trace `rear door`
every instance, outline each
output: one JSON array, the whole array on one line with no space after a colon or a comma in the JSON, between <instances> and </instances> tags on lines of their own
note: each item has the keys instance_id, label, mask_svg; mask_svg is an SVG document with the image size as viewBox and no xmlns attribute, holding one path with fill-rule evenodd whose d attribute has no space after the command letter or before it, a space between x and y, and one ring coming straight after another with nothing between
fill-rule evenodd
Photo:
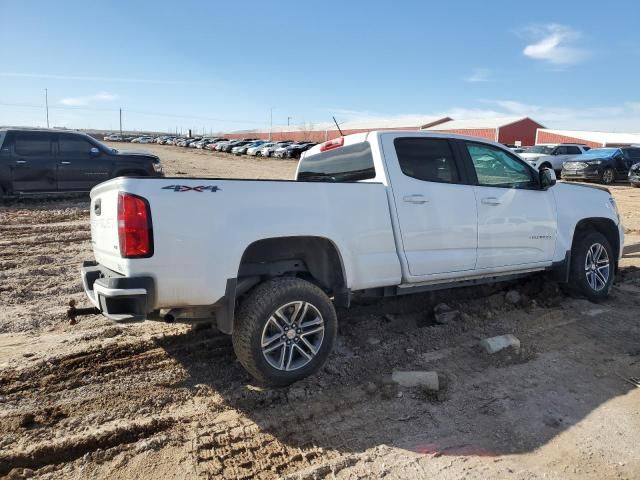
<instances>
[{"instance_id":1,"label":"rear door","mask_svg":"<svg viewBox=\"0 0 640 480\"><path fill-rule=\"evenodd\" d=\"M22 192L56 192L55 171L55 161L52 148L52 134L47 131L38 132L32 131L30 132L11 132L7 135L13 138L7 138L11 154L11 159L10 163L12 188L15 193Z\"/></svg>"},{"instance_id":2,"label":"rear door","mask_svg":"<svg viewBox=\"0 0 640 480\"><path fill-rule=\"evenodd\" d=\"M497 146L471 141L461 141L467 160L476 177L477 184L474 188L478 218L478 251L476 268L480 270L487 269L491 270L509 266L535 265L552 261L555 249L557 229L555 198L550 190L540 190L536 172L516 156Z\"/></svg>"},{"instance_id":3,"label":"rear door","mask_svg":"<svg viewBox=\"0 0 640 480\"><path fill-rule=\"evenodd\" d=\"M386 134L381 138L387 170L391 179L401 241L409 272L409 281L417 282L427 279L431 275L474 270L476 262L477 236L477 214L473 186L464 184L462 171L455 157L452 143L445 138L396 134Z\"/></svg>"},{"instance_id":4,"label":"rear door","mask_svg":"<svg viewBox=\"0 0 640 480\"><path fill-rule=\"evenodd\" d=\"M112 163L109 155L104 152L82 135L60 133L57 138L56 154L58 191L89 191L94 186L109 179Z\"/></svg>"}]
</instances>

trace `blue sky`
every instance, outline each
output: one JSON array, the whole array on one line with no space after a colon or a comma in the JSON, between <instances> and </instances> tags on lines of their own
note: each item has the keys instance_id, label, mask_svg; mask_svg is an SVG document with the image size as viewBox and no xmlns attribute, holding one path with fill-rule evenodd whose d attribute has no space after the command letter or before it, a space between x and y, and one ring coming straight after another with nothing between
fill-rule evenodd
<instances>
[{"instance_id":1,"label":"blue sky","mask_svg":"<svg viewBox=\"0 0 640 480\"><path fill-rule=\"evenodd\" d=\"M445 2L401 1L386 3L351 1L248 1L237 3L206 1L18 1L3 1L0 41L3 46L0 70L0 125L44 125L44 88L48 88L51 126L117 129L118 109L122 107L125 129L205 128L212 131L268 127L271 107L275 124L297 124L327 122L333 114L341 121L421 115L449 115L455 118L528 115L550 127L640 132L640 5L635 1L449 1Z\"/></svg>"}]
</instances>

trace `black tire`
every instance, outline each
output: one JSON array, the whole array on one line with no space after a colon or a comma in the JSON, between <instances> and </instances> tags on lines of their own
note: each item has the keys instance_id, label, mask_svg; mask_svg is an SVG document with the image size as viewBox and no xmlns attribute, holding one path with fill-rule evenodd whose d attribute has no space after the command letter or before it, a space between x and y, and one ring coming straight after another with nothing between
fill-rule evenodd
<instances>
[{"instance_id":1,"label":"black tire","mask_svg":"<svg viewBox=\"0 0 640 480\"><path fill-rule=\"evenodd\" d=\"M606 237L597 231L590 230L576 233L579 237L574 240L571 255L571 263L569 283L569 287L576 293L583 295L591 301L599 301L607 298L614 280L615 264L615 259L613 250L609 242ZM595 289L588 279L592 278L588 274L595 275L593 271L587 269L587 260L589 253L593 246L598 244L602 246L606 252L609 267L606 278L606 282L602 282L601 277Z\"/></svg>"},{"instance_id":2,"label":"black tire","mask_svg":"<svg viewBox=\"0 0 640 480\"><path fill-rule=\"evenodd\" d=\"M550 163L546 162L539 166L539 169L540 171L545 168L552 169L552 165Z\"/></svg>"},{"instance_id":3,"label":"black tire","mask_svg":"<svg viewBox=\"0 0 640 480\"><path fill-rule=\"evenodd\" d=\"M601 177L601 183L608 185L614 183L615 179L615 172L612 168L608 167L604 171Z\"/></svg>"},{"instance_id":4,"label":"black tire","mask_svg":"<svg viewBox=\"0 0 640 480\"><path fill-rule=\"evenodd\" d=\"M267 281L260 285L242 302L236 320L232 337L234 350L239 361L254 378L264 384L280 387L286 386L311 375L323 366L332 350L337 332L337 319L334 307L330 299L321 289L309 282L295 277L280 277ZM289 370L278 369L269 362L267 353L263 353L263 336L271 326L271 320L280 309L285 308L293 302L306 302L318 311L324 327L323 334L315 354L306 363L295 369ZM292 344L291 346L283 346L284 351L282 358L287 357L288 347L301 363L306 359L299 353L300 347ZM292 341L281 330L282 336L276 342L282 341L291 343L300 340L297 335ZM274 336L281 335L277 332Z\"/></svg>"}]
</instances>

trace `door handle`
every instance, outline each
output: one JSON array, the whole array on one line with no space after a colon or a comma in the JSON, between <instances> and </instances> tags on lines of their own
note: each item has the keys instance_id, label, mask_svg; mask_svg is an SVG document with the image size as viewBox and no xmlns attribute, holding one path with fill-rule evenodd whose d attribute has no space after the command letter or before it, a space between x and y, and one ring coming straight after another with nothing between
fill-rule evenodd
<instances>
[{"instance_id":1,"label":"door handle","mask_svg":"<svg viewBox=\"0 0 640 480\"><path fill-rule=\"evenodd\" d=\"M17 159L16 164L25 164L28 162L25 160L18 160Z\"/></svg>"},{"instance_id":2,"label":"door handle","mask_svg":"<svg viewBox=\"0 0 640 480\"><path fill-rule=\"evenodd\" d=\"M500 204L501 202L495 197L486 197L481 200L481 201L483 204L488 205L495 206Z\"/></svg>"},{"instance_id":3,"label":"door handle","mask_svg":"<svg viewBox=\"0 0 640 480\"><path fill-rule=\"evenodd\" d=\"M68 165L72 163L68 161L61 161L60 164L64 165Z\"/></svg>"},{"instance_id":4,"label":"door handle","mask_svg":"<svg viewBox=\"0 0 640 480\"><path fill-rule=\"evenodd\" d=\"M419 194L414 194L412 195L408 195L403 197L403 201L408 203L421 204L427 203L430 201L423 197L423 195Z\"/></svg>"}]
</instances>

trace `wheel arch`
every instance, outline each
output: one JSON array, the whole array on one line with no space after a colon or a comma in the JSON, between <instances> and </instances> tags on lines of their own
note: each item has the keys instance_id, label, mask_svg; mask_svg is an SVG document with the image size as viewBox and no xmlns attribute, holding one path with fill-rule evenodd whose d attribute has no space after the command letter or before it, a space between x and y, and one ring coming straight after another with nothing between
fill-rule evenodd
<instances>
[{"instance_id":1,"label":"wheel arch","mask_svg":"<svg viewBox=\"0 0 640 480\"><path fill-rule=\"evenodd\" d=\"M618 228L612 219L601 217L593 217L580 220L576 225L572 240L572 249L580 233L591 230L595 230L605 236L613 249L616 269L620 252L620 236Z\"/></svg>"},{"instance_id":2,"label":"wheel arch","mask_svg":"<svg viewBox=\"0 0 640 480\"><path fill-rule=\"evenodd\" d=\"M248 245L242 255L238 272L238 278L257 275L268 277L281 276L287 274L306 274L315 283L328 293L334 294L347 288L347 277L343 259L338 248L334 242L326 237L316 236L287 236L285 237L275 237L258 240Z\"/></svg>"},{"instance_id":3,"label":"wheel arch","mask_svg":"<svg viewBox=\"0 0 640 480\"><path fill-rule=\"evenodd\" d=\"M236 278L228 280L223 304L216 314L218 329L225 333L232 334L234 327L235 311L240 298L266 279L289 275L303 278L318 286L330 296L334 296L334 303L339 306L349 307L351 297L348 285L347 271L340 250L332 240L319 236L287 236L261 239L248 245L242 254Z\"/></svg>"}]
</instances>

